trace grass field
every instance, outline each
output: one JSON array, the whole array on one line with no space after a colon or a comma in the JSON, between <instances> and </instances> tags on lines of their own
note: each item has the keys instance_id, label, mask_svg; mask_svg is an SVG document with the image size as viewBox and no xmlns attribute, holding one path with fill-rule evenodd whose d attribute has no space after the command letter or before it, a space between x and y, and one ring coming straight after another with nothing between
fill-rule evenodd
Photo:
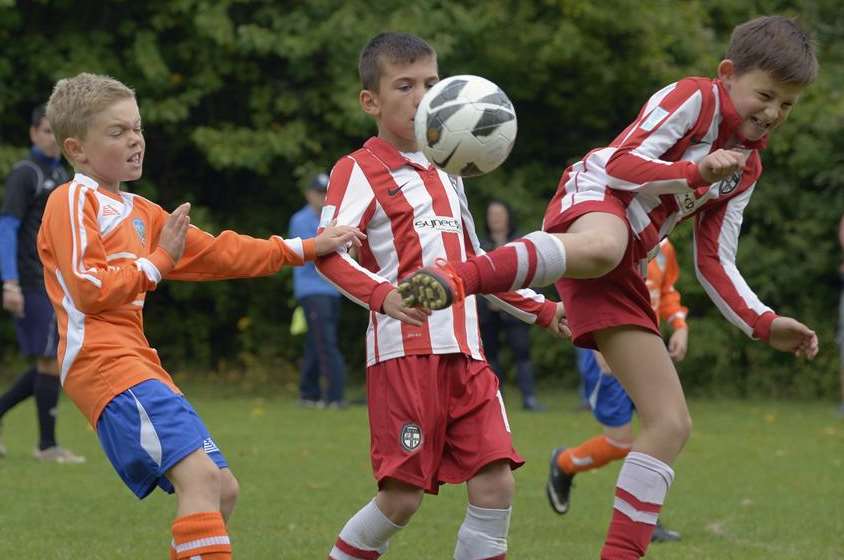
<instances>
[{"instance_id":1,"label":"grass field","mask_svg":"<svg viewBox=\"0 0 844 560\"><path fill-rule=\"evenodd\" d=\"M694 401L690 404L695 423L692 439L675 467L677 476L662 519L683 534L683 542L651 546L648 559L844 560L844 422L837 418L830 403ZM188 393L227 456L242 485L240 502L230 525L237 559L324 559L341 526L374 492L368 456L368 430L365 406L340 411L303 409L284 396L262 398L200 387ZM0 560L117 559L165 559L175 499L158 492L141 503L123 486L100 451L95 435L69 401L63 400L59 430L62 443L90 459L82 466L39 464L29 456L36 436L33 405L21 405L4 419L4 439L11 453L0 462ZM514 406L510 412L516 445L529 462L516 473L517 487L508 558L519 560L597 559L610 514L611 494L619 464L577 477L572 509L564 518L552 513L543 494L549 453L555 445L574 443L593 434L597 428L589 414L576 411L573 393L545 393L541 396L551 409L544 413L525 413ZM387 558L420 560L451 558L456 532L465 511L465 492L459 487L445 487L439 497L428 497L409 528L395 538Z\"/></svg>"}]
</instances>

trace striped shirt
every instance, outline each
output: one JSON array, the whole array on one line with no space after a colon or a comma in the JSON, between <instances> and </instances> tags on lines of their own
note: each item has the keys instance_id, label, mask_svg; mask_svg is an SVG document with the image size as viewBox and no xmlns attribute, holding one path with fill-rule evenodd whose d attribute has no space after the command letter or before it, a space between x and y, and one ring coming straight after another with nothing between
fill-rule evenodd
<instances>
[{"instance_id":1,"label":"striped shirt","mask_svg":"<svg viewBox=\"0 0 844 560\"><path fill-rule=\"evenodd\" d=\"M90 177L77 173L72 181L57 188L49 198L38 236L38 251L44 267L44 281L57 317L60 339L57 356L64 390L94 427L103 408L118 394L145 380L156 379L179 391L144 335L142 314L146 293L155 289L162 278L193 281L259 276L274 273L286 264L300 265L315 257L313 240L284 240L277 236L262 241L227 230L215 237L193 226L187 232L183 255L176 264L158 242L169 214L159 206L139 196L125 192L113 193L100 188Z\"/></svg>"},{"instance_id":2,"label":"striped shirt","mask_svg":"<svg viewBox=\"0 0 844 560\"><path fill-rule=\"evenodd\" d=\"M482 253L461 179L447 174L429 163L421 153L402 154L393 146L380 138L370 138L362 148L340 159L332 170L321 225L336 219L338 224L355 226L368 235L356 261L344 251L318 258L317 269L345 295L370 311L367 333L367 365L407 355L461 353L476 359L483 359L475 296L468 296L463 304L434 312L421 327L405 324L380 312L384 299L398 280L424 266L433 265L438 257L457 263ZM510 313L529 323L548 324L554 316L555 305L530 289L488 296Z\"/></svg>"},{"instance_id":3,"label":"striped shirt","mask_svg":"<svg viewBox=\"0 0 844 560\"><path fill-rule=\"evenodd\" d=\"M735 261L743 214L762 170L758 150L765 147L767 137L753 143L741 139L738 130L742 121L722 83L708 78L686 78L662 89L653 95L633 122L607 147L594 150L564 171L555 195L546 210L543 227L552 228L562 213L581 204L598 203L613 198L624 206L634 237L634 254L644 262L680 221L694 216L694 250L697 276L707 293L725 317L749 336L767 340L775 313L760 301L738 271ZM731 177L710 185L700 175L697 164L709 153L728 146L745 151L748 155L746 166ZM738 137L738 146L731 146Z\"/></svg>"}]
</instances>

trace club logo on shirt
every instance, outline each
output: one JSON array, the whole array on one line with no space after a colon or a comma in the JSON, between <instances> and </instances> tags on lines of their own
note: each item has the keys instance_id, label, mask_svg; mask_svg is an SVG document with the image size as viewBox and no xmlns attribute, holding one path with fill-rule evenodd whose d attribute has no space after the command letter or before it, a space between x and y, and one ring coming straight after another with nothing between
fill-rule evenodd
<instances>
[{"instance_id":1,"label":"club logo on shirt","mask_svg":"<svg viewBox=\"0 0 844 560\"><path fill-rule=\"evenodd\" d=\"M730 177L721 181L719 184L718 190L721 195L725 195L730 193L737 188L741 178L742 174L742 170L737 171Z\"/></svg>"},{"instance_id":2,"label":"club logo on shirt","mask_svg":"<svg viewBox=\"0 0 844 560\"><path fill-rule=\"evenodd\" d=\"M427 217L419 218L414 221L414 227L416 230L431 229L442 232L458 233L462 230L461 223L459 219L446 216L433 216Z\"/></svg>"},{"instance_id":3,"label":"club logo on shirt","mask_svg":"<svg viewBox=\"0 0 844 560\"><path fill-rule=\"evenodd\" d=\"M142 246L145 246L145 223L139 218L133 219L133 226L135 230L140 242Z\"/></svg>"},{"instance_id":4,"label":"club logo on shirt","mask_svg":"<svg viewBox=\"0 0 844 560\"><path fill-rule=\"evenodd\" d=\"M400 442L403 448L408 452L413 452L421 446L423 439L421 428L415 423L410 422L405 424L402 428L400 436Z\"/></svg>"}]
</instances>

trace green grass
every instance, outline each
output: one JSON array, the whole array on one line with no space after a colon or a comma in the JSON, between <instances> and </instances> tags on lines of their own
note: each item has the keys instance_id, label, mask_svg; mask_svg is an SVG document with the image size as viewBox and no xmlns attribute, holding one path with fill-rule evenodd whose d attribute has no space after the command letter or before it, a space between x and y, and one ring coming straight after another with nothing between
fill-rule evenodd
<instances>
[{"instance_id":1,"label":"green grass","mask_svg":"<svg viewBox=\"0 0 844 560\"><path fill-rule=\"evenodd\" d=\"M829 403L692 401L695 432L676 466L677 477L662 518L683 534L683 542L651 546L648 559L825 560L844 559L844 426ZM368 457L368 428L365 407L354 407L343 411L302 409L283 396L262 398L200 388L191 398L225 453L242 485L241 498L230 527L237 559L324 559L342 524L375 492ZM63 400L59 429L61 443L89 457L83 466L39 464L29 456L36 436L33 405L21 405L4 418L4 439L11 454L0 462L0 559L164 559L176 499L159 492L139 503L117 478L98 446L96 437L69 401ZM564 518L552 513L543 494L549 453L553 446L576 443L596 433L596 425L589 414L576 411L572 393L543 393L543 401L552 406L547 413L528 414L513 405L510 415L517 448L529 462L516 473L517 487L508 557L517 560L597 559L610 514L611 495L619 464L578 476L571 511ZM409 527L396 538L387 557L418 560L451 558L455 536L465 509L465 490L459 487L444 487L439 497L428 497Z\"/></svg>"}]
</instances>

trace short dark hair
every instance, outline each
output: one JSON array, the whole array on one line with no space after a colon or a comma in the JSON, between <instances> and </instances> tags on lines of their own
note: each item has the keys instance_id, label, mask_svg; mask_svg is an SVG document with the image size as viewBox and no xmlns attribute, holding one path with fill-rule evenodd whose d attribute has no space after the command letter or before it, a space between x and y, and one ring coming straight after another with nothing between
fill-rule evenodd
<instances>
[{"instance_id":1,"label":"short dark hair","mask_svg":"<svg viewBox=\"0 0 844 560\"><path fill-rule=\"evenodd\" d=\"M38 128L41 124L46 115L46 104L41 104L34 108L31 115L31 126L34 128Z\"/></svg>"},{"instance_id":2,"label":"short dark hair","mask_svg":"<svg viewBox=\"0 0 844 560\"><path fill-rule=\"evenodd\" d=\"M814 43L806 32L802 30L795 19L782 16L762 16L739 25L734 29L726 55L734 63L737 75L758 69L771 73L774 78L782 82L807 85L817 78L818 66Z\"/></svg>"},{"instance_id":3,"label":"short dark hair","mask_svg":"<svg viewBox=\"0 0 844 560\"><path fill-rule=\"evenodd\" d=\"M377 91L382 71L381 64L385 60L391 63L410 64L421 58L435 56L435 51L428 43L416 35L400 32L385 32L377 35L371 39L362 50L359 57L358 71L363 89Z\"/></svg>"}]
</instances>

